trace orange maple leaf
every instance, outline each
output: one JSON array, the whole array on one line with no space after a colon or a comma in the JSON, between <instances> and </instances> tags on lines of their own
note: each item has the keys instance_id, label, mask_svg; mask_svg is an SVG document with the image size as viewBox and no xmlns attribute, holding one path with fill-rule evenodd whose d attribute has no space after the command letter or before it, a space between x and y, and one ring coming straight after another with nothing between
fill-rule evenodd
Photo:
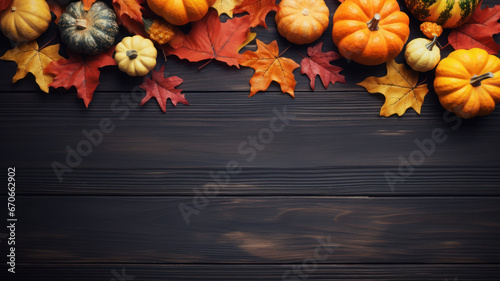
<instances>
[{"instance_id":1,"label":"orange maple leaf","mask_svg":"<svg viewBox=\"0 0 500 281\"><path fill-rule=\"evenodd\" d=\"M233 13L237 14L238 13L242 13L247 12L250 16L250 26L253 27L260 25L267 28L265 21L266 17L269 12L278 10L278 6L275 0L244 0L233 9Z\"/></svg>"},{"instance_id":2,"label":"orange maple leaf","mask_svg":"<svg viewBox=\"0 0 500 281\"><path fill-rule=\"evenodd\" d=\"M118 17L122 17L124 14L128 15L131 19L136 21L142 23L142 11L143 7L140 5L145 2L143 1L145 0L113 0L113 6L116 13Z\"/></svg>"},{"instance_id":3,"label":"orange maple leaf","mask_svg":"<svg viewBox=\"0 0 500 281\"><path fill-rule=\"evenodd\" d=\"M84 5L84 10L87 11L88 11L96 0L82 0Z\"/></svg>"},{"instance_id":4,"label":"orange maple leaf","mask_svg":"<svg viewBox=\"0 0 500 281\"><path fill-rule=\"evenodd\" d=\"M290 58L280 57L277 41L274 41L267 45L256 39L258 48L256 52L248 51L242 54L243 58L239 60L239 65L255 68L254 76L250 79L251 89L250 97L260 91L265 91L269 86L272 81L277 81L280 85L283 93L287 93L293 97L296 83L297 83L294 77L293 70L300 66Z\"/></svg>"}]
</instances>

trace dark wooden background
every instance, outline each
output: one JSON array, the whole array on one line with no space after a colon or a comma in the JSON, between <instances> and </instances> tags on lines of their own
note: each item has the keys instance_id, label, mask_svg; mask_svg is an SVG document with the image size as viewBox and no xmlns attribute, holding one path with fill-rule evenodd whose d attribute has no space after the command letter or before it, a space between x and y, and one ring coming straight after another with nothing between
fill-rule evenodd
<instances>
[{"instance_id":1,"label":"dark wooden background","mask_svg":"<svg viewBox=\"0 0 500 281\"><path fill-rule=\"evenodd\" d=\"M369 67L341 60L334 63L343 67L348 83L331 85L325 90L317 79L316 92L310 91L308 78L296 70L296 99L281 92L277 84L249 99L249 81L254 71L249 68L236 69L215 61L198 70L205 62L191 63L169 56L165 72L185 79L181 87L191 105L167 106L167 114L162 113L154 99L141 107L133 106L125 120L110 105L142 82L142 78L130 78L113 67L103 68L98 88L88 110L74 90L53 90L48 95L40 91L31 75L15 84L10 83L16 67L15 63L2 61L0 71L1 165L6 183L7 167L16 166L17 194L17 275L6 273L7 241L1 237L2 280L122 280L280 280L287 270L297 270L285 280L460 280L500 280L500 110L488 116L462 121L456 131L443 117L445 113L431 87L419 116L411 109L402 117L382 118L378 114L384 98L378 94L370 94L356 84L368 76L385 74L385 65ZM66 173L60 183L50 165L54 161L64 163L68 145L74 148L84 137L80 131L95 129L102 118L110 118L116 127L72 173ZM186 225L178 208L180 202L191 205L196 193L211 181L210 172L224 171L227 161L238 161L243 168L218 195ZM417 147L413 141L429 138L436 127L445 131L447 138L411 175L391 189L384 178L385 171L397 172L400 156L407 158ZM295 118L249 163L238 151L238 145L268 126L274 110L284 108ZM282 51L291 44L278 35L272 12L267 19L268 28L255 27L259 39L267 43L277 39ZM325 260L304 270L302 264L320 245L316 238L329 239L334 250ZM292 46L284 55L300 62L308 46ZM331 26L323 36L324 50L338 50L331 42ZM418 23L411 15L411 38L419 36ZM1 36L0 55L13 46ZM52 38L50 31L39 39L40 44ZM339 2L329 0L332 16ZM485 0L482 6L499 4L498 0ZM0 197L5 207L7 189ZM448 46L442 51L445 57L452 49ZM255 50L255 41L245 49ZM446 31L440 42L446 44Z\"/></svg>"}]
</instances>

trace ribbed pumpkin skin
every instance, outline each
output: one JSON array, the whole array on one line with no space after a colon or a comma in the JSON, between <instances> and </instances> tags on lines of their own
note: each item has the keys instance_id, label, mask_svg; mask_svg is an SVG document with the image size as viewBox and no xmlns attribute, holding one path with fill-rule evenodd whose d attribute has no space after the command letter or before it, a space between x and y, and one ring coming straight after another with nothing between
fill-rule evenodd
<instances>
[{"instance_id":1,"label":"ribbed pumpkin skin","mask_svg":"<svg viewBox=\"0 0 500 281\"><path fill-rule=\"evenodd\" d=\"M65 13L62 14L59 20L59 27L62 41L74 52L91 55L97 54L107 49L113 45L119 29L116 19L116 15L112 9L102 2L98 1L94 3L88 11L84 11L83 2L79 1L68 5ZM76 24L76 19L83 19L87 21L87 27L84 29L78 29Z\"/></svg>"},{"instance_id":2,"label":"ribbed pumpkin skin","mask_svg":"<svg viewBox=\"0 0 500 281\"><path fill-rule=\"evenodd\" d=\"M329 10L324 1L322 0L282 0L279 5L279 10L275 18L279 33L289 41L296 44L309 44L320 38L323 33L327 28L329 23Z\"/></svg>"},{"instance_id":3,"label":"ribbed pumpkin skin","mask_svg":"<svg viewBox=\"0 0 500 281\"><path fill-rule=\"evenodd\" d=\"M154 13L164 18L168 22L175 25L184 25L190 22L199 20L204 17L207 13L209 8L214 4L216 0L148 0L148 5Z\"/></svg>"},{"instance_id":4,"label":"ribbed pumpkin skin","mask_svg":"<svg viewBox=\"0 0 500 281\"><path fill-rule=\"evenodd\" d=\"M425 46L433 41L423 38L416 38L409 42L406 47L405 54L405 58L409 66L416 71L422 72L426 72L434 69L438 63L440 59L440 49L435 44L432 48L432 51L429 51Z\"/></svg>"},{"instance_id":5,"label":"ribbed pumpkin skin","mask_svg":"<svg viewBox=\"0 0 500 281\"><path fill-rule=\"evenodd\" d=\"M143 76L149 73L156 65L157 51L152 41L139 35L136 35L132 37L125 37L116 47L115 60L120 70L126 73L130 76ZM127 51L133 51L137 52L137 56L132 58L127 55Z\"/></svg>"},{"instance_id":6,"label":"ribbed pumpkin skin","mask_svg":"<svg viewBox=\"0 0 500 281\"><path fill-rule=\"evenodd\" d=\"M333 18L333 26L332 35L334 43L338 47L340 52L344 57L365 65L377 65L394 59L402 50L410 32L409 27L409 18L405 13L400 11L400 7L396 0L349 0L343 2L337 9ZM378 22L379 29L375 31L370 30L367 23L378 13L381 17L379 24Z\"/></svg>"},{"instance_id":7,"label":"ribbed pumpkin skin","mask_svg":"<svg viewBox=\"0 0 500 281\"><path fill-rule=\"evenodd\" d=\"M484 50L478 48L474 48L469 50L457 50L453 52L439 63L435 72L434 88L443 107L449 111L454 112L459 116L463 118L470 118L489 114L494 110L496 103L500 103L500 59L494 55L490 55ZM479 76L492 71L494 77L486 79L481 81L481 85L475 87L470 84L470 79L475 75Z\"/></svg>"},{"instance_id":8,"label":"ribbed pumpkin skin","mask_svg":"<svg viewBox=\"0 0 500 281\"><path fill-rule=\"evenodd\" d=\"M8 8L0 13L0 27L4 35L17 42L34 40L39 37L42 33L46 31L51 20L51 16L49 7L45 0L13 0ZM16 11L12 11L14 6Z\"/></svg>"},{"instance_id":9,"label":"ribbed pumpkin skin","mask_svg":"<svg viewBox=\"0 0 500 281\"><path fill-rule=\"evenodd\" d=\"M405 4L414 16L419 20L423 22L434 22L440 25L444 28L455 28L467 22L472 16L478 3L478 0L405 0Z\"/></svg>"}]
</instances>

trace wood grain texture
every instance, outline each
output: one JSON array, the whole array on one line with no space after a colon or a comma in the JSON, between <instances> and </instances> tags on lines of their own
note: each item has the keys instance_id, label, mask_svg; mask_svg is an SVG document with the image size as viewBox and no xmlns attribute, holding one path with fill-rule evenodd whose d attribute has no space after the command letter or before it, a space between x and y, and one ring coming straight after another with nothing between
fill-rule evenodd
<instances>
[{"instance_id":1,"label":"wood grain texture","mask_svg":"<svg viewBox=\"0 0 500 281\"><path fill-rule=\"evenodd\" d=\"M24 196L18 199L18 216L23 221L18 223L17 238L23 244L18 248L17 259L26 263L225 263L300 263L306 258L313 258L316 248L324 258L317 263L375 263L379 264L396 263L497 263L500 258L500 225L497 220L500 213L500 199L487 197L466 198L458 197L379 198L357 197L350 198L308 197L217 197L208 199L208 204L199 209L199 214L190 216L190 225L186 224L179 210L180 202L194 208L195 201L204 205L203 201L192 197L123 197L119 196L103 197L94 196L66 197Z\"/></svg>"},{"instance_id":2,"label":"wood grain texture","mask_svg":"<svg viewBox=\"0 0 500 281\"><path fill-rule=\"evenodd\" d=\"M313 280L320 281L345 280L364 281L387 281L391 280L398 281L487 281L496 280L500 273L500 267L496 265L418 265L414 264L408 265L318 265L314 270L307 268L309 272L301 268L301 264L287 265L191 265L183 264L164 265L156 264L117 264L93 265L77 264L45 265L21 264L22 271L16 277L25 280L48 280L52 281L61 280L83 281L94 280L108 280L120 275L125 280L160 280L193 281L205 280L210 281L252 281L256 280L271 281ZM296 270L297 274L283 277L284 273Z\"/></svg>"}]
</instances>

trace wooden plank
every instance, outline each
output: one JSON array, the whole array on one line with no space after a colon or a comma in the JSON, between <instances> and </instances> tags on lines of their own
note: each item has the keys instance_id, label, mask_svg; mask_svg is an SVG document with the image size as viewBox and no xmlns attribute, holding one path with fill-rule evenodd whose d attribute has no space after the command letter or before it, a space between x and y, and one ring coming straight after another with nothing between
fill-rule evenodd
<instances>
[{"instance_id":1,"label":"wooden plank","mask_svg":"<svg viewBox=\"0 0 500 281\"><path fill-rule=\"evenodd\" d=\"M431 166L419 167L413 176L407 178L391 187L385 176L386 171L397 171L399 167L327 167L305 168L269 168L247 167L239 174L223 180L219 195L316 195L349 196L355 195L366 196L444 196L448 195L475 196L500 196L500 167L455 167ZM172 195L194 196L207 185L215 181L209 174L224 171L225 167L212 167L212 169L206 168L132 169L79 169L75 172L66 174L62 183L58 181L52 169L18 169L17 177L21 184L17 194L24 195Z\"/></svg>"},{"instance_id":2,"label":"wooden plank","mask_svg":"<svg viewBox=\"0 0 500 281\"><path fill-rule=\"evenodd\" d=\"M171 265L151 264L108 264L104 265L98 264L87 265L81 264L36 265L32 264L27 265L21 264L15 276L27 280L65 280L83 281L94 280L109 280L113 278L117 280L160 280L193 281L205 280L220 281L246 281L263 280L267 281L278 280L282 281L303 280L330 281L334 280L381 281L395 280L400 281L487 281L496 280L500 272L500 267L496 265L365 265L321 265L302 268L301 264L287 265L197 265L175 264ZM291 270L292 274L286 275Z\"/></svg>"},{"instance_id":3,"label":"wooden plank","mask_svg":"<svg viewBox=\"0 0 500 281\"><path fill-rule=\"evenodd\" d=\"M200 70L198 68L207 62L192 63L170 56L166 65L166 74L171 75L176 75L185 80L181 88L187 91L240 91L249 93L250 87L249 82L254 70L243 66L240 70L235 67L230 67L220 62L212 62ZM284 55L300 63L302 56L307 54L307 47L313 46L318 42L324 42L323 51L331 50L338 51L331 38L332 23L318 41L312 44L299 46L291 43L279 35L274 19L274 11L268 15L266 21L268 28L258 27L252 30L258 34L256 38L266 43L277 40L281 50L290 47ZM341 74L346 75L347 84L336 83L333 87L332 84L325 90L317 77L316 91L340 92L364 90L356 84L368 76L381 76L385 74L385 66L364 66L357 63L344 60L338 60L334 64L345 68ZM102 69L101 82L96 91L129 91L143 82L141 77L129 77L125 74L120 72L116 67L107 67ZM25 91L40 91L31 77L17 83L11 87L0 88L0 92ZM2 62L2 75L0 75L0 84L5 85L9 84L16 68L14 62ZM300 70L296 69L294 73L297 81L296 92L311 92L307 76L300 74ZM41 45L50 40L59 41L58 37L54 38L57 33L57 27L53 24L50 30L38 39ZM409 40L422 36L419 30L419 22L411 15L410 31L412 30ZM0 54L13 46L10 42L0 34ZM330 8L331 18L339 4L338 0L326 0L327 4ZM447 35L450 31L446 30L439 40L443 46L447 44ZM279 85L273 82L268 91L280 91ZM442 50L442 57L446 57L453 49L449 47ZM489 0L484 2L483 6L488 5L499 4L498 0ZM253 42L243 50L255 50L257 45ZM403 52L397 58L398 63L404 61ZM158 61L164 63L163 55L159 54ZM402 10L409 13L404 4L400 3ZM68 92L75 96L75 90L73 89ZM432 81L432 73L427 80ZM127 34L123 31L120 38ZM500 37L495 38L500 44Z\"/></svg>"},{"instance_id":4,"label":"wooden plank","mask_svg":"<svg viewBox=\"0 0 500 281\"><path fill-rule=\"evenodd\" d=\"M198 197L128 197L113 196L109 197L87 196L74 197L58 196L23 196L17 199L16 211L19 220L16 232L19 245L16 255L18 262L31 263L255 263L300 263L306 258L318 257L318 263L395 263L399 264L412 263L497 263L500 258L500 225L497 220L500 213L500 198L426 197L410 198L404 197L382 198L355 197L351 198L289 197L210 197L206 204ZM180 202L196 209L193 200L199 204L199 214L188 216L191 223L187 225L179 209Z\"/></svg>"},{"instance_id":5,"label":"wooden plank","mask_svg":"<svg viewBox=\"0 0 500 281\"><path fill-rule=\"evenodd\" d=\"M0 162L3 166L14 165L23 168L39 168L50 169L53 162L66 163L67 148L77 150L78 144L88 140L82 131L97 130L103 118L109 118L115 128L113 132L104 134L102 142L87 155L75 169L146 169L197 168L218 169L234 159L243 167L314 169L318 167L372 167L385 166L396 167L401 164L400 156L408 160L413 151L423 150L414 142L432 138L433 130L443 130L446 140L439 144L435 143L434 152L425 157L420 166L497 167L500 154L496 144L500 138L500 110L486 117L463 121L459 124L454 120L443 120L444 112L434 95L429 95L420 116L411 110L402 118L383 118L377 116L382 103L380 96L363 93L310 94L308 99L286 100L279 94L258 97L250 101L246 96L228 92L215 93L188 93L189 106L168 107L166 115L162 113L154 100L140 108L136 102L122 121L124 103L119 102L120 110L112 109L113 102L120 99L120 94L98 93L90 111L81 106L75 106L79 101L70 96L49 97L35 93L18 93L4 97L0 107L0 116L7 121L0 124L0 128L5 137L0 140L0 144L6 149ZM286 110L290 122L279 132L273 133L272 139L264 133L270 131L270 122ZM259 151L250 144L249 138L257 137L262 130L262 140L270 143L265 144L259 140ZM278 119L277 128L282 125Z\"/></svg>"}]
</instances>

